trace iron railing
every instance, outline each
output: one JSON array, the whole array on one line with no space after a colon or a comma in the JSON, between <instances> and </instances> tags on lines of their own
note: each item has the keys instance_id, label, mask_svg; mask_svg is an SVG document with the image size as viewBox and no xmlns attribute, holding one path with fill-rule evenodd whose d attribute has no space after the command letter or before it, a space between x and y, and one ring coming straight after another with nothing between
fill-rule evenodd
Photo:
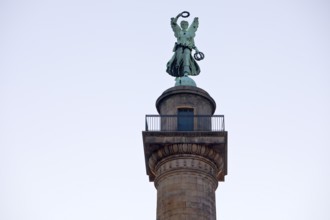
<instances>
[{"instance_id":1,"label":"iron railing","mask_svg":"<svg viewBox=\"0 0 330 220\"><path fill-rule=\"evenodd\" d=\"M196 115L192 116L178 115L146 115L145 123L145 130L148 131L225 131L224 115L215 115L211 116L207 115Z\"/></svg>"}]
</instances>

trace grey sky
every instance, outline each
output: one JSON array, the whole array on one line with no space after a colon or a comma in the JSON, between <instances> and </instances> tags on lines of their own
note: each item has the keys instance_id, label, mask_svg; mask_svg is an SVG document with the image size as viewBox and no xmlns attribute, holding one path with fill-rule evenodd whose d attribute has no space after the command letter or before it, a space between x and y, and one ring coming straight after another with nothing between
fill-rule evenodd
<instances>
[{"instance_id":1,"label":"grey sky","mask_svg":"<svg viewBox=\"0 0 330 220\"><path fill-rule=\"evenodd\" d=\"M145 174L142 138L145 114L156 114L155 101L164 90L174 85L174 79L165 72L166 62L171 58L174 39L169 20L185 9L191 13L190 23L195 16L199 17L200 25L195 40L199 49L205 53L205 59L199 63L202 71L200 75L194 78L198 87L207 90L217 103L216 114L225 114L226 129L229 133L228 175L224 183L220 183L217 192L217 219L320 220L330 220L329 208L330 200L330 163L328 158L330 153L330 3L324 0L214 1L101 1L76 1L72 0L42 1L1 0L0 8L0 220L24 220L155 219L156 209L156 190Z\"/></svg>"}]
</instances>

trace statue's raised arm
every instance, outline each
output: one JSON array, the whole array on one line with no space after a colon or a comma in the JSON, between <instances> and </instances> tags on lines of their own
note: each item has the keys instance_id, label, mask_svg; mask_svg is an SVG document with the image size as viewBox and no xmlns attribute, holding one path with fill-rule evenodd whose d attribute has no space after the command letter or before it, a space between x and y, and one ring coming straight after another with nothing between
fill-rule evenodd
<instances>
[{"instance_id":1,"label":"statue's raised arm","mask_svg":"<svg viewBox=\"0 0 330 220\"><path fill-rule=\"evenodd\" d=\"M176 16L175 18L171 18L171 26L175 36L177 39L173 50L174 54L170 61L167 64L167 73L173 76L178 77L186 76L191 75L197 75L200 73L200 69L196 61L202 60L204 58L204 54L198 51L197 47L195 45L194 40L195 34L197 30L199 25L199 21L197 17L195 17L190 27L188 21L182 20L180 23L180 27L177 23L179 18L182 17L184 18L189 17L190 13L185 11ZM194 59L192 56L190 51L195 50Z\"/></svg>"},{"instance_id":2,"label":"statue's raised arm","mask_svg":"<svg viewBox=\"0 0 330 220\"><path fill-rule=\"evenodd\" d=\"M177 21L180 16L180 14L174 18L172 16L171 21L171 26L174 33L175 37L177 37L179 33L181 30L181 29L177 23Z\"/></svg>"}]
</instances>

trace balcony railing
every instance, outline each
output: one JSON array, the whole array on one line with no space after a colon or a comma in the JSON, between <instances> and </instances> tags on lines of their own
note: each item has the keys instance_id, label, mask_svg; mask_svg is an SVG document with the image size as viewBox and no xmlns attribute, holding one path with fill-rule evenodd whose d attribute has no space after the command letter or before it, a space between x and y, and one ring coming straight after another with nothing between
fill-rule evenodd
<instances>
[{"instance_id":1,"label":"balcony railing","mask_svg":"<svg viewBox=\"0 0 330 220\"><path fill-rule=\"evenodd\" d=\"M186 115L146 115L146 119L145 130L148 131L225 131L224 115L215 115L211 116L207 115L192 115L194 116Z\"/></svg>"}]
</instances>

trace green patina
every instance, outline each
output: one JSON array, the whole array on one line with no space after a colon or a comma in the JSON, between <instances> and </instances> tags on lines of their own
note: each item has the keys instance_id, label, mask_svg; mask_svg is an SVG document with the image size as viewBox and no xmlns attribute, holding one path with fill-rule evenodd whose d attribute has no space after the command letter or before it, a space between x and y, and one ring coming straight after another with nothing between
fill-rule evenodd
<instances>
[{"instance_id":1,"label":"green patina","mask_svg":"<svg viewBox=\"0 0 330 220\"><path fill-rule=\"evenodd\" d=\"M196 87L196 82L195 84L194 80L187 76L182 76L184 77L177 77L175 81L176 81L175 86L192 86Z\"/></svg>"},{"instance_id":2,"label":"green patina","mask_svg":"<svg viewBox=\"0 0 330 220\"><path fill-rule=\"evenodd\" d=\"M188 75L194 76L200 74L200 68L196 61L202 60L204 58L204 54L199 51L196 46L194 40L195 34L198 28L199 22L197 17L195 17L191 25L185 20L181 21L180 26L177 24L179 17L188 17L190 12L182 12L174 18L171 18L171 26L175 36L177 40L173 50L174 54L170 60L167 64L166 72L172 76L176 77L176 85L183 85L196 86L195 82L190 78L189 79ZM195 51L194 58L191 53L193 49Z\"/></svg>"}]
</instances>

